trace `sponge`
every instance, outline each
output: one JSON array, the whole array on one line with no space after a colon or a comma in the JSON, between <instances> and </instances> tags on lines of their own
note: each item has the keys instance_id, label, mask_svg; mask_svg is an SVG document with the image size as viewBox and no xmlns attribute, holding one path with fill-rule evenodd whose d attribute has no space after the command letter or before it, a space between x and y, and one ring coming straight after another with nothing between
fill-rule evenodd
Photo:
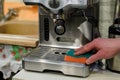
<instances>
[{"instance_id":1,"label":"sponge","mask_svg":"<svg viewBox=\"0 0 120 80\"><path fill-rule=\"evenodd\" d=\"M70 49L67 53L66 51L66 54L64 58L64 61L71 62L84 63L85 65L87 58L88 58L92 55L91 52L89 52L79 55L74 55L75 51L74 49Z\"/></svg>"}]
</instances>

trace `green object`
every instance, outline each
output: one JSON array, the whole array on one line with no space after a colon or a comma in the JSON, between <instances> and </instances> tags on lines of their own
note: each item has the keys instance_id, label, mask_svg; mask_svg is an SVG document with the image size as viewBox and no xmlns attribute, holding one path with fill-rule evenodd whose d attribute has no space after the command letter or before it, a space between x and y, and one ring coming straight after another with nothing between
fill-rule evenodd
<instances>
[{"instance_id":1,"label":"green object","mask_svg":"<svg viewBox=\"0 0 120 80\"><path fill-rule=\"evenodd\" d=\"M18 60L22 58L22 56L24 56L27 52L26 48L24 47L19 46L15 45L13 45L12 48L11 52L15 52L14 59Z\"/></svg>"},{"instance_id":2,"label":"green object","mask_svg":"<svg viewBox=\"0 0 120 80\"><path fill-rule=\"evenodd\" d=\"M66 51L66 55L71 56L77 58L84 57L89 58L92 54L92 52L88 52L80 55L74 55L75 51L74 49L70 49L67 53Z\"/></svg>"},{"instance_id":3,"label":"green object","mask_svg":"<svg viewBox=\"0 0 120 80\"><path fill-rule=\"evenodd\" d=\"M12 46L14 52L19 53L18 48L20 47L18 46Z\"/></svg>"},{"instance_id":4,"label":"green object","mask_svg":"<svg viewBox=\"0 0 120 80\"><path fill-rule=\"evenodd\" d=\"M13 57L16 59L20 59L21 57L19 53L15 53L17 54Z\"/></svg>"}]
</instances>

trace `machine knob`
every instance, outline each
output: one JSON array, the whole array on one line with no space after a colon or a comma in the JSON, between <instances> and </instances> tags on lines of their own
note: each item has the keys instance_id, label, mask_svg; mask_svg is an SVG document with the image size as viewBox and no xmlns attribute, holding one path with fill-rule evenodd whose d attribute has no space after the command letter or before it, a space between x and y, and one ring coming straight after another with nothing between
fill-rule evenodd
<instances>
[{"instance_id":1,"label":"machine knob","mask_svg":"<svg viewBox=\"0 0 120 80\"><path fill-rule=\"evenodd\" d=\"M59 0L49 0L49 6L52 8L57 8L61 5L60 4Z\"/></svg>"},{"instance_id":2,"label":"machine knob","mask_svg":"<svg viewBox=\"0 0 120 80\"><path fill-rule=\"evenodd\" d=\"M64 34L66 30L65 29L65 24L64 20L58 20L56 23L55 30L56 34L60 35Z\"/></svg>"},{"instance_id":3,"label":"machine knob","mask_svg":"<svg viewBox=\"0 0 120 80\"><path fill-rule=\"evenodd\" d=\"M64 27L61 25L57 26L56 27L56 32L58 35L62 35L64 32Z\"/></svg>"}]
</instances>

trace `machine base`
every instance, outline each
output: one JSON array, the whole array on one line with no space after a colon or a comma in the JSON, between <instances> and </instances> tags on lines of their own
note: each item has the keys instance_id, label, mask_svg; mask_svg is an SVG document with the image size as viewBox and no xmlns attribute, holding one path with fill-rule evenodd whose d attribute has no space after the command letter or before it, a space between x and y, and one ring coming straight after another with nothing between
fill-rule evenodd
<instances>
[{"instance_id":1,"label":"machine base","mask_svg":"<svg viewBox=\"0 0 120 80\"><path fill-rule=\"evenodd\" d=\"M35 49L36 50L31 51L31 53L25 57L24 57L22 62L23 66L23 69L33 71L38 71L43 72L44 70L48 70L59 71L66 75L70 75L75 76L85 77L89 76L90 72L90 70L89 66L88 66L84 64L70 62L66 62L64 61L65 51L66 53L69 49L62 48L58 48L44 47L39 47Z\"/></svg>"}]
</instances>

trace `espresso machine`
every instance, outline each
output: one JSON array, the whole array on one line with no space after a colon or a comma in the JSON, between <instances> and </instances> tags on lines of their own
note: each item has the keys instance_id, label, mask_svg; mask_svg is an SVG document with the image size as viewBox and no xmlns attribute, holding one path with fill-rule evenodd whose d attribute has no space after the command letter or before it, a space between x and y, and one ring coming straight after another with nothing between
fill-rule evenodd
<instances>
[{"instance_id":1,"label":"espresso machine","mask_svg":"<svg viewBox=\"0 0 120 80\"><path fill-rule=\"evenodd\" d=\"M24 69L28 71L36 71L43 72L47 70L55 71L59 71L66 75L70 75L75 76L85 77L89 76L90 72L90 66L80 63L68 62L64 61L64 56L67 54L65 53L71 49L75 49L81 47L91 41L95 38L99 36L98 30L99 10L99 0L23 0L26 5L38 5L39 7L39 46L33 50L26 56L22 59L23 69Z\"/></svg>"}]
</instances>

